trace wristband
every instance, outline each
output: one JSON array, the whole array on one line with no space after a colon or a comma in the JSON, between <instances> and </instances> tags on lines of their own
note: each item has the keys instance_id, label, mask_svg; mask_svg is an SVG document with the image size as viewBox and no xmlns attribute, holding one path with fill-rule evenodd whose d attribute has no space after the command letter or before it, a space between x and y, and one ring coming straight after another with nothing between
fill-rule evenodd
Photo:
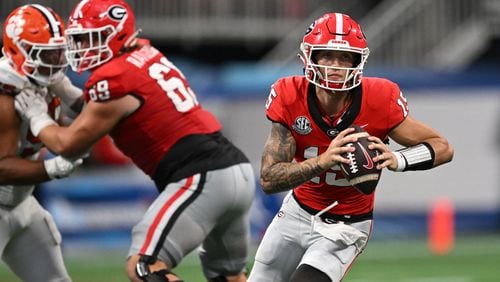
<instances>
[{"instance_id":1,"label":"wristband","mask_svg":"<svg viewBox=\"0 0 500 282\"><path fill-rule=\"evenodd\" d=\"M407 162L406 159L401 152L397 151L391 153L396 157L397 161L397 167L394 171L401 172L405 170L407 166Z\"/></svg>"},{"instance_id":2,"label":"wristband","mask_svg":"<svg viewBox=\"0 0 500 282\"><path fill-rule=\"evenodd\" d=\"M434 166L435 153L431 145L425 142L423 142L415 146L404 148L393 153L396 157L398 161L398 165L395 171L420 170L425 170L430 169Z\"/></svg>"},{"instance_id":3,"label":"wristband","mask_svg":"<svg viewBox=\"0 0 500 282\"><path fill-rule=\"evenodd\" d=\"M38 115L37 116L30 119L30 128L33 135L33 136L38 137L39 133L46 127L57 123L47 114L45 112L44 114Z\"/></svg>"}]
</instances>

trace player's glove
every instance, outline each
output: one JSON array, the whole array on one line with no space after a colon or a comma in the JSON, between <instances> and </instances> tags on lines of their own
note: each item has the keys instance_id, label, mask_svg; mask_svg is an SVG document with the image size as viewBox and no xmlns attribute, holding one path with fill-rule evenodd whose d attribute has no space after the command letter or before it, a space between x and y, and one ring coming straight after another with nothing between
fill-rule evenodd
<instances>
[{"instance_id":1,"label":"player's glove","mask_svg":"<svg viewBox=\"0 0 500 282\"><path fill-rule=\"evenodd\" d=\"M81 158L74 160L69 160L61 156L58 156L51 159L44 161L44 165L46 172L50 179L57 179L66 177L72 173L75 169L83 163L83 161Z\"/></svg>"},{"instance_id":2,"label":"player's glove","mask_svg":"<svg viewBox=\"0 0 500 282\"><path fill-rule=\"evenodd\" d=\"M36 94L34 90L26 88L16 96L15 101L15 107L18 112L22 118L30 122L30 128L32 133L35 137L39 135L40 131L44 128L48 126L56 123L48 114L48 106L46 102L40 95Z\"/></svg>"}]
</instances>

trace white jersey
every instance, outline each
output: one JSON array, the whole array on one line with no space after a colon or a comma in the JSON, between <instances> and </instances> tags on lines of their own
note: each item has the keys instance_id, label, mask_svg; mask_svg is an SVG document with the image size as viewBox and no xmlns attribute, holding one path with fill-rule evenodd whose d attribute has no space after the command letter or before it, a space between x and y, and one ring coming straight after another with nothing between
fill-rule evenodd
<instances>
[{"instance_id":1,"label":"white jersey","mask_svg":"<svg viewBox=\"0 0 500 282\"><path fill-rule=\"evenodd\" d=\"M13 95L20 92L28 88L37 90L35 91L43 96L47 102L50 114L55 120L59 120L60 114L60 99L50 89L54 86L44 87L38 86L32 83L25 77L17 73L11 66L6 58L2 57L0 60L0 89L5 93ZM36 160L43 145L40 140L31 134L28 122L22 120L20 131L20 138L18 144L17 155L26 159ZM0 205L7 206L15 206L32 194L35 185L0 185ZM64 81L66 83L70 80L65 77Z\"/></svg>"}]
</instances>

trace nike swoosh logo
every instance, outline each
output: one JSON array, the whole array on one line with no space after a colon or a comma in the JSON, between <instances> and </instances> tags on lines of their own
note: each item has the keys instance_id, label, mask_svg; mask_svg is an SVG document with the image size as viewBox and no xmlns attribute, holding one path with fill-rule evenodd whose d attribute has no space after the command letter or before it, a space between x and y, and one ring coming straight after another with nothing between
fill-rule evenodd
<instances>
[{"instance_id":1,"label":"nike swoosh logo","mask_svg":"<svg viewBox=\"0 0 500 282\"><path fill-rule=\"evenodd\" d=\"M360 128L366 128L364 127L368 126L368 122L367 124L361 125Z\"/></svg>"},{"instance_id":2,"label":"nike swoosh logo","mask_svg":"<svg viewBox=\"0 0 500 282\"><path fill-rule=\"evenodd\" d=\"M361 149L364 155L367 162L367 164L365 164L362 166L369 170L373 169L374 165L374 164L370 156L364 147L358 142L359 146Z\"/></svg>"}]
</instances>

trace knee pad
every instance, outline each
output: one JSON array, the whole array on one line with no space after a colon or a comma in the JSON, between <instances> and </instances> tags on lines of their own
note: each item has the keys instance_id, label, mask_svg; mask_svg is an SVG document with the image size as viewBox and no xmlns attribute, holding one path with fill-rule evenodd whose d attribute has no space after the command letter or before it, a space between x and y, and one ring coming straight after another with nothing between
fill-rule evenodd
<instances>
[{"instance_id":1,"label":"knee pad","mask_svg":"<svg viewBox=\"0 0 500 282\"><path fill-rule=\"evenodd\" d=\"M169 279L165 276L169 273L168 272L166 269L162 269L162 270L151 273L150 273L145 276L140 277L143 281L148 282L169 282Z\"/></svg>"},{"instance_id":2,"label":"knee pad","mask_svg":"<svg viewBox=\"0 0 500 282\"><path fill-rule=\"evenodd\" d=\"M147 282L184 282L180 280L171 281L165 276L170 273L175 274L166 269L162 269L158 271L151 272L149 266L157 261L153 256L148 256L142 255L136 265L136 274L142 281Z\"/></svg>"},{"instance_id":3,"label":"knee pad","mask_svg":"<svg viewBox=\"0 0 500 282\"><path fill-rule=\"evenodd\" d=\"M145 276L140 277L142 281L147 282L185 282L182 280L169 280L166 276L167 274L172 273L166 269L164 269L150 273Z\"/></svg>"},{"instance_id":4,"label":"knee pad","mask_svg":"<svg viewBox=\"0 0 500 282\"><path fill-rule=\"evenodd\" d=\"M306 281L325 282L332 282L332 281L326 274L319 270L311 266L306 264L302 264L296 269L292 275L290 282L302 282Z\"/></svg>"}]
</instances>

